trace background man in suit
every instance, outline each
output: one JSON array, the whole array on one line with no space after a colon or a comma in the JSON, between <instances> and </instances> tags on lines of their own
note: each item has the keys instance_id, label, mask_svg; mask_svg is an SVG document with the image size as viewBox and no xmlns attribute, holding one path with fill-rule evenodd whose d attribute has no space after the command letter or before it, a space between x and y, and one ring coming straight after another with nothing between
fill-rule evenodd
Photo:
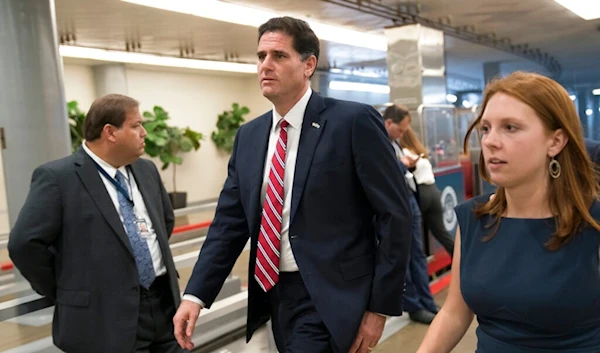
<instances>
[{"instance_id":1,"label":"background man in suit","mask_svg":"<svg viewBox=\"0 0 600 353\"><path fill-rule=\"evenodd\" d=\"M409 265L406 280L406 290L404 298L404 310L408 312L410 318L414 321L425 324L431 324L438 310L429 286L429 276L427 270L427 259L424 252L422 237L422 215L417 198L418 189L415 178L409 170L415 167L418 159L413 159L403 153L399 140L410 126L411 118L408 110L397 105L392 105L385 109L383 116L385 127L400 167L404 175L403 179L409 187L409 200L413 216L412 241Z\"/></svg>"},{"instance_id":2,"label":"background man in suit","mask_svg":"<svg viewBox=\"0 0 600 353\"><path fill-rule=\"evenodd\" d=\"M214 219L175 318L175 336L183 347L192 348L191 336L201 308L210 307L250 236L252 246L250 257L247 338L271 317L275 341L280 352L342 353L367 352L376 345L381 335L387 315L401 315L404 280L410 246L411 217L405 184L397 182L402 176L387 138L381 116L370 106L320 97L309 88L309 79L315 70L319 53L319 41L306 22L288 17L270 19L259 28L258 72L263 95L273 103L273 110L242 126L238 131L224 187L220 196Z\"/></svg>"},{"instance_id":3,"label":"background man in suit","mask_svg":"<svg viewBox=\"0 0 600 353\"><path fill-rule=\"evenodd\" d=\"M10 234L8 248L10 256L19 270L37 292L56 301L53 325L54 343L64 351L116 353L145 352L181 352L173 334L172 318L180 301L177 274L168 243L174 224L173 210L156 168L152 162L138 158L144 153L146 131L143 127L137 100L121 95L109 95L95 100L88 113L84 125L85 142L73 155L42 165L34 171L29 195Z\"/></svg>"}]
</instances>

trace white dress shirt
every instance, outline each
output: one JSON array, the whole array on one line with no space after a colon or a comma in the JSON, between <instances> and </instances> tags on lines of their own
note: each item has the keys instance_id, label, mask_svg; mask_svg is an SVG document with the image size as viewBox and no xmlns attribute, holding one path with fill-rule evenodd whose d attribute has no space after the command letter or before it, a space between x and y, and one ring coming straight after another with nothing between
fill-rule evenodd
<instances>
[{"instance_id":1,"label":"white dress shirt","mask_svg":"<svg viewBox=\"0 0 600 353\"><path fill-rule=\"evenodd\" d=\"M284 119L289 123L287 134L286 154L284 176L284 200L282 214L280 251L280 261L279 268L281 272L291 272L298 271L298 267L295 260L291 247L289 239L289 232L292 189L300 136L305 112L312 93L311 88L308 88L304 95L290 110L287 114L282 118L273 105L272 112L272 126L270 131L267 154L266 154L261 193L261 210L264 203L266 190L271 163L280 132L280 123ZM190 294L183 294L183 300L188 300L200 304L202 308L205 306L204 302L200 299ZM255 280L253 277L248 280Z\"/></svg>"},{"instance_id":2,"label":"white dress shirt","mask_svg":"<svg viewBox=\"0 0 600 353\"><path fill-rule=\"evenodd\" d=\"M419 158L415 166L415 169L412 173L418 185L424 185L422 184L430 185L435 183L435 178L432 165L430 161L426 158ZM405 155L413 159L420 157L407 148L403 148L402 150Z\"/></svg>"},{"instance_id":3,"label":"white dress shirt","mask_svg":"<svg viewBox=\"0 0 600 353\"><path fill-rule=\"evenodd\" d=\"M292 190L293 182L302 124L307 106L312 93L311 88L308 88L304 95L290 110L284 117L281 117L273 106L273 116L272 123L264 169L261 193L261 207L264 202L271 164L271 160L275 151L280 132L280 124L282 120L286 120L289 124L287 132L287 138L286 155L284 175L284 200L282 214L280 253L280 261L279 268L281 272L291 272L298 271L298 267L295 260L291 247L289 239L289 232Z\"/></svg>"},{"instance_id":4,"label":"white dress shirt","mask_svg":"<svg viewBox=\"0 0 600 353\"><path fill-rule=\"evenodd\" d=\"M139 190L133 174L128 171L124 166L117 168L124 175L128 191L133 197L134 205L134 212L137 218L145 220L148 228L149 234L146 240L151 254L154 270L157 277L166 274L166 268L163 262L161 250L146 207L142 196ZM126 234L127 234L122 214L121 215L116 187L99 171L98 172L119 215ZM86 145L85 140L82 144L83 149L92 159L112 177L116 178L117 169L106 162L92 152Z\"/></svg>"}]
</instances>

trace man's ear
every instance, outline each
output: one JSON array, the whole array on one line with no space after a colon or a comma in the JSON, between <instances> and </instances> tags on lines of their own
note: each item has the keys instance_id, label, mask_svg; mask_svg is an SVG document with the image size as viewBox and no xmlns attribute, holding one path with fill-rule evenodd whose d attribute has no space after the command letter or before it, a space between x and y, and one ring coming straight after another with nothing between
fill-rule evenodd
<instances>
[{"instance_id":1,"label":"man's ear","mask_svg":"<svg viewBox=\"0 0 600 353\"><path fill-rule=\"evenodd\" d=\"M110 124L105 124L102 130L102 132L101 134L109 141L114 143L116 140L115 133L118 129L114 126Z\"/></svg>"},{"instance_id":2,"label":"man's ear","mask_svg":"<svg viewBox=\"0 0 600 353\"><path fill-rule=\"evenodd\" d=\"M311 77L314 73L316 69L317 61L316 57L313 55L312 55L306 59L305 62L305 76L307 77Z\"/></svg>"}]
</instances>

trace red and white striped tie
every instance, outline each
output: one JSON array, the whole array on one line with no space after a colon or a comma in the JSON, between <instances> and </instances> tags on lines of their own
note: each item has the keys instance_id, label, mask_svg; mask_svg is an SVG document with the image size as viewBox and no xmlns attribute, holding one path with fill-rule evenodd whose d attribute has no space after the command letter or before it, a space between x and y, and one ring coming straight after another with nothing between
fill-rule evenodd
<instances>
[{"instance_id":1,"label":"red and white striped tie","mask_svg":"<svg viewBox=\"0 0 600 353\"><path fill-rule=\"evenodd\" d=\"M262 213L260 231L258 238L257 253L254 277L263 290L267 292L276 285L279 279L280 247L281 236L282 214L284 198L284 178L288 122L283 119L280 124L281 130L271 162L267 188Z\"/></svg>"}]
</instances>

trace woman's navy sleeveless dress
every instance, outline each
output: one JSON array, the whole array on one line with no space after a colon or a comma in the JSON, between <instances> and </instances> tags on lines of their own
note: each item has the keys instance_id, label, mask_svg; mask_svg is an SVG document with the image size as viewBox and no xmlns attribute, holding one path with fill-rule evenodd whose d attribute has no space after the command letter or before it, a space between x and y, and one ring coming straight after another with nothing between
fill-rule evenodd
<instances>
[{"instance_id":1,"label":"woman's navy sleeveless dress","mask_svg":"<svg viewBox=\"0 0 600 353\"><path fill-rule=\"evenodd\" d=\"M548 251L545 246L555 229L555 219L526 219L502 218L497 234L489 241L484 243L481 239L491 231L484 226L491 221L487 215L478 220L473 211L476 203L485 203L490 195L482 195L455 207L461 231L461 246L460 285L465 302L476 315L479 323L477 353L600 353L600 266L599 261L600 233L588 226L557 252ZM589 211L596 220L600 219L600 203L595 202Z\"/></svg>"}]
</instances>

